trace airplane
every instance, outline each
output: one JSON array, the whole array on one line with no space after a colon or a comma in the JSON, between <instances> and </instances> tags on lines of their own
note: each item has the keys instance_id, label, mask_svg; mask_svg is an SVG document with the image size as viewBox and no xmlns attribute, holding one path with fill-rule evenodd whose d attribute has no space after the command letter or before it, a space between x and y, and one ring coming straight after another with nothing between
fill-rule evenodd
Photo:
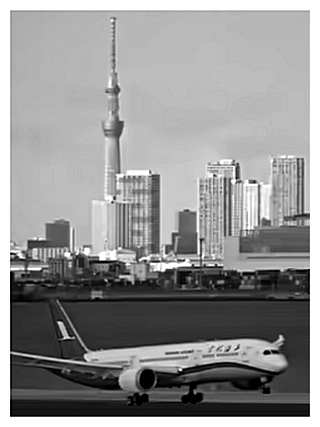
<instances>
[{"instance_id":1,"label":"airplane","mask_svg":"<svg viewBox=\"0 0 320 427\"><path fill-rule=\"evenodd\" d=\"M61 377L80 384L101 389L126 391L128 405L139 405L149 402L149 392L156 388L189 387L189 391L180 398L183 404L199 404L204 398L203 393L196 392L197 385L219 382L230 382L234 387L244 390L261 390L265 394L271 393L270 384L274 377L284 372L288 366L287 358L279 351L285 340L281 334L275 342L269 342L264 340L243 338L237 339L215 340L135 347L119 348L104 350L90 350L80 336L59 300L50 300L49 304L61 357L51 357L11 351L11 364L43 368Z\"/></svg>"}]
</instances>

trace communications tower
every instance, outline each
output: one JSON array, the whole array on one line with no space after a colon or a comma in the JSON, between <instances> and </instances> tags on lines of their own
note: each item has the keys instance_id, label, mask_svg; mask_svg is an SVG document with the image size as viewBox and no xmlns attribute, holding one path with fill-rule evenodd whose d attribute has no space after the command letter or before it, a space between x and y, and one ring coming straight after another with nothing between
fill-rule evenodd
<instances>
[{"instance_id":1,"label":"communications tower","mask_svg":"<svg viewBox=\"0 0 320 427\"><path fill-rule=\"evenodd\" d=\"M116 199L116 174L121 172L120 167L120 152L119 139L123 130L124 122L119 119L119 96L120 90L116 68L116 17L110 17L111 40L110 71L108 81L105 91L107 95L107 100L106 117L102 124L102 126L105 138L105 155L104 178L104 199L110 202Z\"/></svg>"}]
</instances>

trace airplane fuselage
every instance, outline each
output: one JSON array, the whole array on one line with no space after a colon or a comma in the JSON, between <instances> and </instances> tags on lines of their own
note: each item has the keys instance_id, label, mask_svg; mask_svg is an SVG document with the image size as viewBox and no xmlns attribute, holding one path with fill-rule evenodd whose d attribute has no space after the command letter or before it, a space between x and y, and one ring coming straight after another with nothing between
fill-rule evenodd
<instances>
[{"instance_id":1,"label":"airplane fuselage","mask_svg":"<svg viewBox=\"0 0 320 427\"><path fill-rule=\"evenodd\" d=\"M49 305L61 357L56 357L11 351L11 359L13 364L46 369L61 377L83 385L103 389L122 389L127 395L129 405L140 405L149 401L149 392L156 388L178 387L187 386L190 392L181 396L181 402L185 404L201 402L204 397L202 392L195 392L198 385L206 383L223 382L229 382L236 388L246 390L261 390L265 395L271 392L269 384L275 376L285 371L288 365L287 360L280 350L285 341L284 336L279 335L277 340L273 342L259 339L250 339L246 338L202 341L120 348L93 351L89 349L80 336L59 300L51 300Z\"/></svg>"},{"instance_id":2,"label":"airplane fuselage","mask_svg":"<svg viewBox=\"0 0 320 427\"><path fill-rule=\"evenodd\" d=\"M267 382L287 368L287 362L285 356L279 352L277 347L272 343L263 340L247 339L235 339L233 340L218 340L149 346L122 348L105 350L91 351L84 354L84 360L91 363L104 364L117 367L121 366L125 369L136 363L142 368L156 368L167 367L176 368L178 373L180 368L184 372L173 377L160 376L155 387L174 387L191 384L200 384L213 382L254 381L262 378ZM113 372L109 368L105 376L98 377L67 371L55 371L55 373L70 380L94 387L106 389L119 389L117 369Z\"/></svg>"}]
</instances>

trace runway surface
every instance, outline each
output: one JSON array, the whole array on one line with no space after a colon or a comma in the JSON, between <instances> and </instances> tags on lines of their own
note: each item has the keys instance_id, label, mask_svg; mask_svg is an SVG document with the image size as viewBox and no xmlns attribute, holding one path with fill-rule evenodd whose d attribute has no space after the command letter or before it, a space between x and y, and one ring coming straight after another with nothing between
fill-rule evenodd
<instances>
[{"instance_id":1,"label":"runway surface","mask_svg":"<svg viewBox=\"0 0 320 427\"><path fill-rule=\"evenodd\" d=\"M180 402L180 398L184 391L168 390L155 391L150 393L150 402L140 407L129 407L126 403L126 394L120 391L88 390L65 390L13 389L11 393L11 416L309 416L309 393L274 393L268 396L257 392L205 392L204 402L196 405L190 404L184 405Z\"/></svg>"}]
</instances>

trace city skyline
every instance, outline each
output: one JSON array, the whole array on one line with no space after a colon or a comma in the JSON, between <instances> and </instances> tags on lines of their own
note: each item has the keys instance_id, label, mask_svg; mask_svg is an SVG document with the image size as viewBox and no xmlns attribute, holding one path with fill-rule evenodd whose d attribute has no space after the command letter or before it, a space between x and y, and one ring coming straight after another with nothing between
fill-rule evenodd
<instances>
[{"instance_id":1,"label":"city skyline","mask_svg":"<svg viewBox=\"0 0 320 427\"><path fill-rule=\"evenodd\" d=\"M90 242L90 199L99 198L103 168L100 161L104 146L98 119L103 117L104 88L108 69L108 18L112 15L119 17L119 65L123 95L121 102L122 117L126 124L121 146L121 155L125 160L123 169L151 169L161 174L162 183L162 243L167 242L174 227L174 212L185 208L196 209L196 178L203 175L206 162L228 157L236 158L241 164L243 177L268 182L269 174L268 156L279 154L292 154L305 157L308 172L308 35L308 14L303 12L197 12L161 13L147 12L31 13L13 13L12 43L12 238L20 241L39 234L43 223L55 217L66 217L75 225L80 237L77 244ZM193 37L190 50L197 40L200 47L193 64L186 62L188 41L183 41L182 35L190 22L192 16L200 29ZM20 66L26 58L20 49L40 28L46 39L36 41L31 57L39 59L23 73L19 74ZM64 53L68 67L58 80L66 91L64 99L58 88L52 104L41 94L40 89L53 95L54 77ZM53 24L68 37L60 53L54 45L50 60L43 43L53 43L49 33ZM66 25L70 21L88 24L86 43L74 45L78 29L77 25L71 26L72 32ZM271 19L279 36L281 20L288 21L284 26L286 38L277 40L276 35L267 39L262 37ZM37 72L42 76L30 109L26 109L24 94L34 88ZM244 57L223 38L230 31L235 45L235 31L240 33L240 48L244 49ZM91 45L93 53L90 61L83 64L84 70L73 73L74 67ZM54 135L53 129L60 124L61 115L49 115L57 109L68 113L61 131ZM238 80L243 84L240 91L229 85L234 73L241 70ZM150 42L141 43L143 29L150 31L152 21L155 26ZM254 30L260 34L260 40L251 42L249 52L245 47L245 42ZM277 86L281 82L290 86L297 82L301 85L287 94ZM299 107L291 107L289 99L299 96L303 101ZM44 72L54 57L58 62L51 74ZM31 18L36 27L26 35L23 30ZM251 91L245 99L241 93L248 87L247 77L251 77ZM216 56L209 61L205 54L208 44ZM251 50L258 64L245 63ZM309 184L306 178L306 211L309 207ZM175 34L172 47L164 44L170 34ZM54 201L48 194L48 187L57 189ZM182 65L187 65L184 77L176 76ZM183 48L179 58L174 57L175 49L179 45ZM21 161L29 159L32 152L33 168ZM237 110L243 112L239 121L234 121ZM211 33L209 22L216 22L215 32ZM158 57L152 56L151 48L157 46ZM193 87L197 81L199 91L205 96L200 97ZM141 28L137 25L142 16L147 16ZM200 142L192 143L196 137L200 128ZM213 72L217 79L208 79L209 71ZM134 25L129 19L133 14L136 19ZM85 120L86 113L90 113L90 122ZM259 46L265 48L256 57ZM275 61L267 67L267 58ZM170 186L173 176L177 185ZM285 128L285 123L291 121L291 127ZM149 57L149 70L144 70ZM287 69L287 82L282 80ZM42 120L32 121L37 114ZM86 81L84 71L90 71ZM69 146L63 144L69 136ZM32 203L37 203L37 209L32 209ZM162 62L160 72L155 69ZM208 144L214 138L217 144ZM265 24L258 28L257 21ZM293 56L301 54L299 61ZM133 79L141 76L141 82ZM166 113L166 101L170 107ZM76 196L70 196L70 188ZM74 164L67 163L72 157ZM259 77L261 86L257 91ZM225 80L222 72L225 66ZM92 25L96 18L96 28ZM253 70L258 76L253 78ZM81 82L82 86L75 88Z\"/></svg>"}]
</instances>

